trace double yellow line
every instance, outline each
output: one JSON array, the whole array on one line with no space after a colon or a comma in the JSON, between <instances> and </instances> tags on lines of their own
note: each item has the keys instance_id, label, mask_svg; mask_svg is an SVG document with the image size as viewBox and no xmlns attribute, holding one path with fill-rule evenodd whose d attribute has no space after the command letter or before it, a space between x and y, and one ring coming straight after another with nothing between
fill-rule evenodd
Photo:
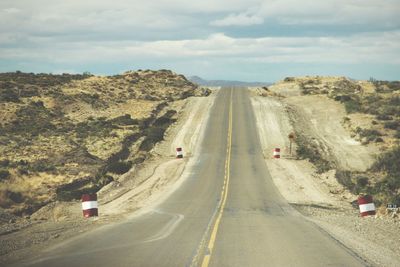
<instances>
[{"instance_id":1,"label":"double yellow line","mask_svg":"<svg viewBox=\"0 0 400 267\"><path fill-rule=\"evenodd\" d=\"M233 89L231 89L230 101L229 112L229 120L227 142L227 148L225 166L225 170L224 181L223 186L221 192L221 198L218 210L218 214L211 232L210 239L207 246L207 250L202 262L201 267L208 267L210 262L216 240L216 238L225 206L228 194L230 175L231 150L232 144L232 127L233 121L232 117L233 103Z\"/></svg>"}]
</instances>

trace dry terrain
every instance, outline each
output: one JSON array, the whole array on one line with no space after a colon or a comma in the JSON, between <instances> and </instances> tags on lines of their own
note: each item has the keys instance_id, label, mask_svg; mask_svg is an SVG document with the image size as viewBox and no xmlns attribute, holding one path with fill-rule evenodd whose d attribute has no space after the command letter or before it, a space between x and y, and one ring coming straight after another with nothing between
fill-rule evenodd
<instances>
[{"instance_id":1,"label":"dry terrain","mask_svg":"<svg viewBox=\"0 0 400 267\"><path fill-rule=\"evenodd\" d=\"M365 114L362 109L350 114L345 104L337 100L337 95L353 94L351 90L362 90L365 97L376 92L376 86L369 82L353 82L344 78L326 77L307 77L303 78L289 78L266 89L252 89L252 101L267 165L275 183L284 197L304 215L346 246L378 266L398 266L400 262L398 251L400 244L400 236L399 232L400 222L397 214L387 214L383 202L377 217L363 218L359 217L357 207L351 204L357 199L357 193L369 193L377 189L378 179L386 180L385 174L373 168L376 158L390 152L396 144L396 137L393 131L384 131L384 124L376 118L380 115ZM358 133L372 128L381 131L383 141L376 138L368 140ZM389 191L373 194L382 202L393 196ZM367 185L361 186L354 177L361 174L369 178ZM272 159L272 150L277 147L281 148L282 159ZM290 154L290 145L288 134L295 133L296 138ZM354 185L340 179L342 173L348 174ZM375 179L368 177L372 173L380 174ZM393 115L393 120L399 118ZM370 123L373 119L377 123Z\"/></svg>"},{"instance_id":2,"label":"dry terrain","mask_svg":"<svg viewBox=\"0 0 400 267\"><path fill-rule=\"evenodd\" d=\"M198 137L206 119L206 111L212 105L214 97L194 97L210 95L211 90L199 88L181 76L168 71L139 71L111 77L79 76L64 75L2 74L4 90L0 104L6 107L16 106L1 115L10 119L1 125L2 171L8 174L0 183L1 195L0 253L2 262L16 259L97 226L121 219L130 212L147 206L166 195L184 171L188 158L194 152ZM98 191L100 214L98 219L83 220L79 198L82 193ZM32 133L31 128L41 122L43 112L51 115L46 122L48 126L37 129L37 133ZM35 96L23 96L17 91L30 86L37 88ZM175 159L175 147L183 147L186 160ZM28 109L33 105L41 109L33 117L28 111L21 116L20 110ZM83 95L96 95L93 103L89 103ZM6 98L11 94L15 99Z\"/></svg>"}]
</instances>

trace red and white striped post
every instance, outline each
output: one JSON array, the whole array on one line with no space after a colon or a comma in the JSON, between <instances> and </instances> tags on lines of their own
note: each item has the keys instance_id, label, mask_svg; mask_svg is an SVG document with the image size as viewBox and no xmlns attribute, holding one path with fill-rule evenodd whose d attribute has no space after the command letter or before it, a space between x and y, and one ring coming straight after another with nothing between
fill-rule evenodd
<instances>
[{"instance_id":1,"label":"red and white striped post","mask_svg":"<svg viewBox=\"0 0 400 267\"><path fill-rule=\"evenodd\" d=\"M370 215L374 215L376 214L375 209L375 205L374 205L372 196L368 195L364 196L359 196L358 198L358 202L359 206L360 214L362 217Z\"/></svg>"},{"instance_id":2,"label":"red and white striped post","mask_svg":"<svg viewBox=\"0 0 400 267\"><path fill-rule=\"evenodd\" d=\"M273 158L280 158L280 148L275 148L273 151Z\"/></svg>"},{"instance_id":3,"label":"red and white striped post","mask_svg":"<svg viewBox=\"0 0 400 267\"><path fill-rule=\"evenodd\" d=\"M177 147L179 148L176 148L176 157L179 158L183 158L183 152L181 147Z\"/></svg>"},{"instance_id":4,"label":"red and white striped post","mask_svg":"<svg viewBox=\"0 0 400 267\"><path fill-rule=\"evenodd\" d=\"M83 216L86 218L94 216L98 216L98 211L97 194L83 194L82 197L82 204Z\"/></svg>"}]
</instances>

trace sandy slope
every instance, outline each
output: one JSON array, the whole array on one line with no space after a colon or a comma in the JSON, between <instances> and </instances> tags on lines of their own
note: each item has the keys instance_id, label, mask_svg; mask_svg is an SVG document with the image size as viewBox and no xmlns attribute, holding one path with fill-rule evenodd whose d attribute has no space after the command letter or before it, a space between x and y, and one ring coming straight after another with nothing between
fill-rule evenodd
<instances>
[{"instance_id":1,"label":"sandy slope","mask_svg":"<svg viewBox=\"0 0 400 267\"><path fill-rule=\"evenodd\" d=\"M304 160L294 160L288 153L288 135L296 126L296 130L302 130L316 140L323 143L340 166L349 169L361 170L369 167L373 157L373 148L364 147L350 138L350 134L341 126L343 108L331 103L329 99L299 96L296 92L296 88L290 88L288 97L284 99L258 96L252 89L252 102L259 130L260 140L263 147L267 165L275 184L283 196L307 218L318 225L336 239L376 266L400 266L400 258L397 251L400 246L399 220L385 217L373 218L360 218L356 209L352 208L349 202L356 198L341 186L334 177L334 170L321 174L317 174L312 164ZM283 148L282 159L272 159L272 150L275 147ZM295 125L291 125L288 110L299 119L294 120Z\"/></svg>"},{"instance_id":2,"label":"sandy slope","mask_svg":"<svg viewBox=\"0 0 400 267\"><path fill-rule=\"evenodd\" d=\"M303 126L301 130L305 135L316 137L323 147L327 148L327 153L334 157L338 167L342 169L354 171L364 171L368 169L374 161L374 155L377 149L373 145L365 146L361 145L361 143L350 137L350 132L344 128L341 122L346 115L344 107L339 103L322 95L311 95L309 96L299 96L286 98L285 100L295 111L297 115L295 118Z\"/></svg>"},{"instance_id":3,"label":"sandy slope","mask_svg":"<svg viewBox=\"0 0 400 267\"><path fill-rule=\"evenodd\" d=\"M330 187L333 181L328 179L321 180L314 174L313 166L307 160L295 161L290 159L289 150L289 140L288 136L293 130L287 113L283 104L276 99L260 97L253 97L252 102L258 126L260 138L267 164L275 183L288 201L294 203L332 203L334 200L329 196ZM272 152L275 147L281 148L282 159L278 160L272 158ZM333 183L332 187L339 187L338 183ZM295 148L294 144L292 150L294 155Z\"/></svg>"},{"instance_id":4,"label":"sandy slope","mask_svg":"<svg viewBox=\"0 0 400 267\"><path fill-rule=\"evenodd\" d=\"M206 111L213 105L214 95L204 98L191 98L186 102L181 114L181 118L176 126L169 129L166 134L166 141L156 145L152 152L153 156L152 160L139 169L133 169L118 181L101 190L98 195L102 198L102 211L103 215L121 214L121 212L136 210L150 205L156 200L169 194L165 190L171 190L182 175L189 158L195 153L197 144L207 120ZM175 156L177 146L183 148L184 159L176 159Z\"/></svg>"}]
</instances>

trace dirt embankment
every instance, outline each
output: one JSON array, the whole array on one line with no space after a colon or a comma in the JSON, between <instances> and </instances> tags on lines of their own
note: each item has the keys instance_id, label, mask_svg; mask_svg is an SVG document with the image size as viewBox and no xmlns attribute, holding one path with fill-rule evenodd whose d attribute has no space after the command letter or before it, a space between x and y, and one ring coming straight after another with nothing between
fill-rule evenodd
<instances>
[{"instance_id":1,"label":"dirt embankment","mask_svg":"<svg viewBox=\"0 0 400 267\"><path fill-rule=\"evenodd\" d=\"M398 251L400 244L399 219L380 215L378 218L359 218L358 211L350 203L358 197L337 181L335 174L337 168L352 171L364 171L371 167L374 161L374 155L379 152L375 144L363 145L360 141L355 139L352 131L343 124L343 119L346 115L343 105L325 96L317 95L304 95L299 84L295 82L286 82L268 88L268 91L260 89L252 89L252 102L258 126L267 166L276 185L284 197L298 210L310 220L318 225L339 241L373 264L379 266L398 266L400 262ZM301 147L294 143L292 149L292 155L289 150L290 145L288 135L293 132L297 133L296 142L306 141L309 146L310 157L323 158L314 165L307 159L300 159L297 153ZM282 159L272 159L272 150L277 147L281 148Z\"/></svg>"}]
</instances>

